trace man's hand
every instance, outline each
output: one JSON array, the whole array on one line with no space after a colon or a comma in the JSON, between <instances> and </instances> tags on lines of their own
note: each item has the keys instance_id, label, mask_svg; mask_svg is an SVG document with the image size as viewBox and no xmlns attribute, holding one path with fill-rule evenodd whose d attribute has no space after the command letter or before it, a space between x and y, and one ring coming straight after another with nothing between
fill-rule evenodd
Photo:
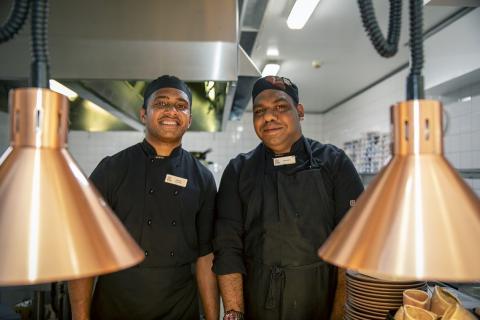
<instances>
[{"instance_id":1,"label":"man's hand","mask_svg":"<svg viewBox=\"0 0 480 320\"><path fill-rule=\"evenodd\" d=\"M69 281L68 284L68 290L72 312L72 320L90 320L90 309L93 287L94 277L90 278L87 278Z\"/></svg>"},{"instance_id":2,"label":"man's hand","mask_svg":"<svg viewBox=\"0 0 480 320\"><path fill-rule=\"evenodd\" d=\"M243 289L243 281L241 273L234 273L232 274L222 275L218 276L218 280L221 294L223 300L224 310L227 311L233 310L236 311L244 312Z\"/></svg>"}]
</instances>

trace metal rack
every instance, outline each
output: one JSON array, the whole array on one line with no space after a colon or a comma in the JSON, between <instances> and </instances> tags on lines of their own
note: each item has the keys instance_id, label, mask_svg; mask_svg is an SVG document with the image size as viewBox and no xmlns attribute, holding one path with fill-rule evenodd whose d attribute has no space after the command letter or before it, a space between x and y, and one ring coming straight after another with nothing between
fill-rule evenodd
<instances>
[{"instance_id":1,"label":"metal rack","mask_svg":"<svg viewBox=\"0 0 480 320\"><path fill-rule=\"evenodd\" d=\"M480 179L480 168L473 168L471 169L457 169L457 170L461 176L465 179ZM372 179L376 176L377 173L359 173L360 177L361 177L364 184L364 185L368 185Z\"/></svg>"}]
</instances>

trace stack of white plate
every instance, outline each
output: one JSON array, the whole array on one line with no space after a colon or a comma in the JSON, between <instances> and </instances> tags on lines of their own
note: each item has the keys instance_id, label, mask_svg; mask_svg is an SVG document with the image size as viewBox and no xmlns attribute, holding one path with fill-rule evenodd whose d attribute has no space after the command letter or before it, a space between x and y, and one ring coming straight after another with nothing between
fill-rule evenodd
<instances>
[{"instance_id":1,"label":"stack of white plate","mask_svg":"<svg viewBox=\"0 0 480 320\"><path fill-rule=\"evenodd\" d=\"M403 295L403 291L407 289L415 289L426 290L426 283L417 281L395 281L391 279L381 279L374 277L351 271L347 271L346 276L346 293L345 316L345 320L382 320L386 319L387 313L391 310L396 310L402 305Z\"/></svg>"}]
</instances>

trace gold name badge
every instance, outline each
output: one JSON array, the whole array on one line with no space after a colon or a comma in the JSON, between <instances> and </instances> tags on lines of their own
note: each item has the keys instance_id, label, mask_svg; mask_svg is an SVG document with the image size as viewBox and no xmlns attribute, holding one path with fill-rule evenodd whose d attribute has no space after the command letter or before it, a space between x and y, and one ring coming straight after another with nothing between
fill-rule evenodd
<instances>
[{"instance_id":1,"label":"gold name badge","mask_svg":"<svg viewBox=\"0 0 480 320\"><path fill-rule=\"evenodd\" d=\"M168 174L167 173L165 180L165 182L171 184L183 187L186 187L188 180L188 179L183 178Z\"/></svg>"},{"instance_id":2,"label":"gold name badge","mask_svg":"<svg viewBox=\"0 0 480 320\"><path fill-rule=\"evenodd\" d=\"M291 164L295 164L296 163L296 159L295 156L286 156L282 157L274 158L273 159L274 166L279 166Z\"/></svg>"}]
</instances>

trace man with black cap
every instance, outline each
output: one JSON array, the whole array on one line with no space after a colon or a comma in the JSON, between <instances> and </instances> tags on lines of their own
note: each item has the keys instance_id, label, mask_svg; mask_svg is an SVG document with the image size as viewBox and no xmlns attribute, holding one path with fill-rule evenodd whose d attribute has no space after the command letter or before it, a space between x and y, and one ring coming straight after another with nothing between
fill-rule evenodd
<instances>
[{"instance_id":1,"label":"man with black cap","mask_svg":"<svg viewBox=\"0 0 480 320\"><path fill-rule=\"evenodd\" d=\"M73 319L199 319L198 290L207 319L219 319L219 302L216 278L211 270L213 257L212 250L213 223L216 189L213 174L181 147L182 138L192 121L191 112L192 94L184 82L173 76L162 76L150 83L146 89L140 116L146 127L146 135L143 141L101 161L90 177L92 181L136 241L145 251L145 260L140 264L129 269L99 277L93 291L93 278L69 281L69 289ZM190 265L196 262L196 282Z\"/></svg>"},{"instance_id":2,"label":"man with black cap","mask_svg":"<svg viewBox=\"0 0 480 320\"><path fill-rule=\"evenodd\" d=\"M214 270L217 275L226 313L224 319L294 319L298 320L329 319L332 311L337 283L337 269L323 261L317 256L317 250L322 244L363 190L363 186L354 166L342 150L332 145L319 143L303 136L300 123L304 116L304 106L299 103L298 88L288 78L268 76L257 80L253 88L253 123L256 133L262 142L252 151L239 155L230 161L223 174L217 198L217 213L214 244Z\"/></svg>"}]
</instances>

